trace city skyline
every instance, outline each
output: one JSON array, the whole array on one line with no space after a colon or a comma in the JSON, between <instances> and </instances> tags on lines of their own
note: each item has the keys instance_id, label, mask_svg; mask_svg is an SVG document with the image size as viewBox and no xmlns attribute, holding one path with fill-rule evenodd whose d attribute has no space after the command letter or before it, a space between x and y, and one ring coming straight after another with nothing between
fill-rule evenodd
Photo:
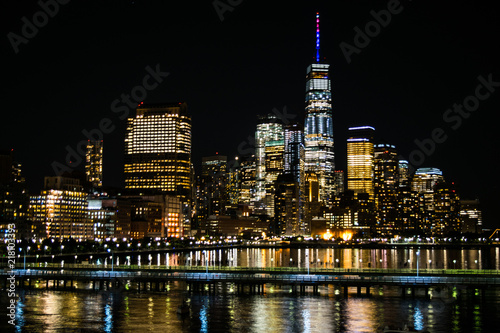
<instances>
[{"instance_id":1,"label":"city skyline","mask_svg":"<svg viewBox=\"0 0 500 333\"><path fill-rule=\"evenodd\" d=\"M123 57L120 67L114 63L112 47L104 45L106 37L96 38L106 52L101 63L95 55L86 66L74 68L74 75L65 75L65 67L76 59L84 60L84 56L70 56L60 65L51 59L50 47L59 45L50 34L65 34L55 29L69 23L75 35L68 47L74 53L82 49L92 56L98 47L83 47L82 43L90 40L82 34L85 27L75 25L84 21L75 4L61 6L59 15L28 44L20 45L18 54L13 53L7 41L2 48L14 62L11 71L21 72L7 91L7 108L23 106L32 117L21 122L20 115L12 114L15 131L2 125L2 148L14 149L16 161L21 162L30 188L41 189L44 176L54 176L51 165L55 160L64 163L67 145L77 151L78 141L86 139L81 131L99 128L102 118L111 119L111 125L104 126L110 133L104 132L104 186L124 187L119 163L123 163L123 140L126 123L109 105L123 93L129 93L150 72L166 73L155 89L149 90L145 102L187 101L193 121L193 162L196 169L200 170L202 156L209 156L219 152L231 158L252 147L250 136L256 131L257 115L275 112L289 117L288 121L304 121L304 87L306 66L315 59L314 16L317 11L321 14L322 46L321 54L331 66L336 166L345 172L347 128L365 124L375 127L383 142L395 145L399 154L407 158L418 148L417 140L431 153L423 155L425 160L419 167L437 167L464 188L460 192L465 199L480 199L483 207L485 227L494 227L492 208L498 193L498 185L492 185L486 175L494 173L493 161L498 152L493 124L487 116L498 106L497 92L480 104L477 112L459 121L448 113L448 123L443 119L454 103L462 103L485 80L497 81L498 65L493 61L496 49L479 42L488 40L487 35L474 35L480 27L469 27L472 35L454 36L457 40L439 41L439 37L448 36L446 27L436 17L426 26L411 27L406 21L414 22L428 13L419 5L401 1L401 11L393 15L390 23L371 39L369 45L352 54L349 64L339 45L344 42L354 46L355 29L375 20L370 11L379 12L387 8L387 1L358 7L351 5L308 6L305 11L287 8L281 12L262 6L243 4L226 13L222 22L211 5L205 18L196 9L191 16L180 15L171 22L154 25L159 30L185 23L184 18L195 25L184 32L173 37L172 46L180 41L182 56L166 56L170 49L153 44L159 33L152 28L145 28L136 34L133 28L119 35L121 43L132 35L138 42L144 36L147 52ZM22 25L21 17L35 12L37 7L15 8L6 31L19 31ZM133 18L132 11L150 12L154 5L137 0L117 9L124 11L124 20ZM443 51L422 58L423 50L412 47L410 36L430 49ZM278 57L264 57L249 45L260 46L270 51L282 49ZM42 87L42 73L64 82L53 84L53 88ZM443 129L446 141L440 133L431 146L423 144L432 138L437 127ZM52 143L40 152L32 144L40 141ZM277 71L270 83L263 79L265 72ZM46 120L37 112L38 108L55 116ZM223 56L219 61L216 55L229 55L232 49L242 58ZM30 142L22 130L40 137ZM88 4L85 13L101 18ZM463 151L480 151L467 158L462 157ZM294 41L298 52L292 53L287 44ZM452 30L459 27L459 22L450 17ZM35 98L32 102L19 99L24 94ZM473 7L476 13L486 14L485 8ZM454 10L463 14L468 7L458 6ZM349 15L339 20L339 8ZM252 14L261 13L262 25ZM197 60L195 49L205 56ZM208 41L202 41L199 34L210 37ZM42 56L39 61L32 58L39 52ZM206 53L197 49L209 45ZM207 32L200 29L207 21ZM63 85L74 86L78 93ZM129 118L136 110L129 108ZM465 60L466 67L457 66ZM79 77L84 78L83 83L77 83ZM270 92L259 102L266 90ZM210 79L217 88L209 86ZM220 70L220 76L211 75ZM83 161L77 169L83 170ZM78 111L67 112L72 107Z\"/></svg>"}]
</instances>

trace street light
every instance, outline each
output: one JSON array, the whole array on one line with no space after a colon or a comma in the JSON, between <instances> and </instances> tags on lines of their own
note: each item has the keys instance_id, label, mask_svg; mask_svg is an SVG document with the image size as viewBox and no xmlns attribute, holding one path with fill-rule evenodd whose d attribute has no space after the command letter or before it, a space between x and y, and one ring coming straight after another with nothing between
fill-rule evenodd
<instances>
[{"instance_id":1,"label":"street light","mask_svg":"<svg viewBox=\"0 0 500 333\"><path fill-rule=\"evenodd\" d=\"M23 258L24 264L23 268L25 271L26 267L26 252L23 248L19 248L20 253L22 250L24 253Z\"/></svg>"},{"instance_id":2,"label":"street light","mask_svg":"<svg viewBox=\"0 0 500 333\"><path fill-rule=\"evenodd\" d=\"M112 269L111 271L113 272L114 270L114 261L113 252L109 249L106 250L108 251L106 252L111 253Z\"/></svg>"},{"instance_id":3,"label":"street light","mask_svg":"<svg viewBox=\"0 0 500 333\"><path fill-rule=\"evenodd\" d=\"M203 250L202 253L203 253L205 257L206 267L206 273L208 276L208 256L206 250Z\"/></svg>"},{"instance_id":4,"label":"street light","mask_svg":"<svg viewBox=\"0 0 500 333\"><path fill-rule=\"evenodd\" d=\"M420 255L419 249L416 253L417 257L417 264L416 262L417 270L417 278L419 275L419 253Z\"/></svg>"},{"instance_id":5,"label":"street light","mask_svg":"<svg viewBox=\"0 0 500 333\"><path fill-rule=\"evenodd\" d=\"M454 266L454 270L456 268L455 265L456 264L456 260L454 258L453 262Z\"/></svg>"},{"instance_id":6,"label":"street light","mask_svg":"<svg viewBox=\"0 0 500 333\"><path fill-rule=\"evenodd\" d=\"M308 276L310 272L309 262L308 253L309 255L309 250L310 249L306 248L305 252L306 262L307 268L307 272Z\"/></svg>"}]
</instances>

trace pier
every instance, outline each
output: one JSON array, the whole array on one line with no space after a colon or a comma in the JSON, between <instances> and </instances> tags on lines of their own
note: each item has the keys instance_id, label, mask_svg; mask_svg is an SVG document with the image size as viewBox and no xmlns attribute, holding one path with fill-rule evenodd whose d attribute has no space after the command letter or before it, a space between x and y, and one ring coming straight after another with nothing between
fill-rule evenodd
<instances>
[{"instance_id":1,"label":"pier","mask_svg":"<svg viewBox=\"0 0 500 333\"><path fill-rule=\"evenodd\" d=\"M347 297L349 288L354 288L358 296L369 296L372 290L387 286L401 288L401 297L414 297L418 293L427 297L429 289L473 291L477 294L483 294L487 288L500 287L500 273L494 269L480 273L462 270L451 273L446 270L422 270L418 276L411 274L412 270L394 270L370 269L319 269L307 272L303 269L294 272L289 270L277 269L263 269L248 267L234 267L230 270L211 268L210 272L200 269L188 271L183 267L171 267L171 269L115 270L91 269L90 267L86 269L51 268L19 269L13 270L16 288L34 288L33 280L40 287L48 289L72 289L78 282L88 283L91 290L109 290L130 289L140 291L168 291L170 282L184 282L190 292L199 292L216 293L220 285L239 294L263 294L266 286L289 287L292 294L301 294L308 293L319 294L319 288L332 287L339 293ZM8 286L10 273L5 270L0 274L3 287Z\"/></svg>"}]
</instances>

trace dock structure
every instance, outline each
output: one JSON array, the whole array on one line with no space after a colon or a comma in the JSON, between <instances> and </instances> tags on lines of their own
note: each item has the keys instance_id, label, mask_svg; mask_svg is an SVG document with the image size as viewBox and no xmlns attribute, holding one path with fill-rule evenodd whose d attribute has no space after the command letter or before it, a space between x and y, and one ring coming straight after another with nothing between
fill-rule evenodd
<instances>
[{"instance_id":1,"label":"dock structure","mask_svg":"<svg viewBox=\"0 0 500 333\"><path fill-rule=\"evenodd\" d=\"M281 272L221 272L197 272L152 270L136 271L71 270L37 269L13 270L16 288L33 288L33 280L48 289L72 289L76 283L88 283L91 290L103 290L132 289L139 291L168 291L171 283L184 282L190 292L198 292L215 293L219 290L232 290L237 293L256 294L264 293L266 287L273 286L284 288L289 287L292 294L303 294L308 293L319 294L319 287L333 287L338 294L342 294L347 298L349 288L354 288L358 296L369 296L373 288L389 286L401 288L401 297L414 296L418 293L427 296L430 288L437 289L473 291L482 295L488 288L500 287L500 275L491 273L480 275L457 274L453 276L431 275L412 276L408 275L384 275L371 272L349 272L342 274L336 274L332 271L328 274L289 274ZM12 283L12 275L4 270L0 275L4 287Z\"/></svg>"}]
</instances>

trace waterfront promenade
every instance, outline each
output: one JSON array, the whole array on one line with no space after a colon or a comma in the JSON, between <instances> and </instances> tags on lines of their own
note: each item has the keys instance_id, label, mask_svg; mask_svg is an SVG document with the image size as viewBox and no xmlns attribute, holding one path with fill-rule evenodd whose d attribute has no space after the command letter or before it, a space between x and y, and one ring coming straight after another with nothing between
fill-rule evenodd
<instances>
[{"instance_id":1,"label":"waterfront promenade","mask_svg":"<svg viewBox=\"0 0 500 333\"><path fill-rule=\"evenodd\" d=\"M487 288L500 287L500 271L494 270L419 269L393 269L371 268L367 269L321 268L254 267L180 266L132 266L124 265L116 266L69 264L47 264L46 267L32 267L28 269L13 269L17 287L32 288L36 285L48 289L65 289L72 288L78 283L85 283L93 290L135 289L139 291L165 291L172 282L185 282L189 291L202 291L215 292L218 285L231 286L226 289L234 288L237 292L262 293L266 285L289 286L292 293L304 293L308 291L317 294L320 286L332 286L343 291L347 298L349 288L355 287L358 294L370 294L370 289L376 287L401 287L403 297L407 292L413 296L418 291L427 297L429 288L472 290L484 292ZM11 275L5 268L0 275L3 286L7 286L7 278Z\"/></svg>"}]
</instances>

